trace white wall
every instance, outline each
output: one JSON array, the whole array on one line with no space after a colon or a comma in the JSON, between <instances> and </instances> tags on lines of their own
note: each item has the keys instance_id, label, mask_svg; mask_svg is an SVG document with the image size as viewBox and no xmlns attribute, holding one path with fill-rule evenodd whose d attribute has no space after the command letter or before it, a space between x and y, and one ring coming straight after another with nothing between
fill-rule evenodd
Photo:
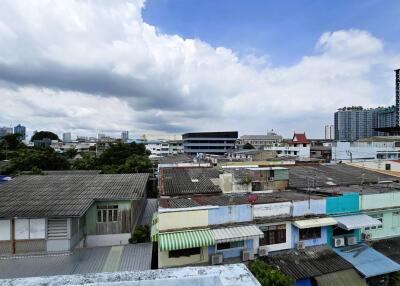
<instances>
[{"instance_id":1,"label":"white wall","mask_svg":"<svg viewBox=\"0 0 400 286\"><path fill-rule=\"evenodd\" d=\"M261 204L257 204L253 205L253 217L256 218L271 217L285 215L290 215L291 213L292 202L284 202L282 203Z\"/></svg>"},{"instance_id":2,"label":"white wall","mask_svg":"<svg viewBox=\"0 0 400 286\"><path fill-rule=\"evenodd\" d=\"M11 240L11 221L9 220L0 220L0 241L6 241Z\"/></svg>"},{"instance_id":3,"label":"white wall","mask_svg":"<svg viewBox=\"0 0 400 286\"><path fill-rule=\"evenodd\" d=\"M400 148L396 148L394 145L394 142L353 142L337 142L332 145L332 161L350 161L352 156L352 161L369 160L373 160L377 159L377 153L384 154L391 157L387 159L398 159L398 153L400 152Z\"/></svg>"},{"instance_id":4,"label":"white wall","mask_svg":"<svg viewBox=\"0 0 400 286\"><path fill-rule=\"evenodd\" d=\"M286 242L284 243L270 245L262 246L267 248L268 252L278 251L280 250L291 249L292 247L292 229L291 222L280 222L280 223L260 224L256 225L259 227L264 226L269 226L285 224L286 226Z\"/></svg>"}]
</instances>

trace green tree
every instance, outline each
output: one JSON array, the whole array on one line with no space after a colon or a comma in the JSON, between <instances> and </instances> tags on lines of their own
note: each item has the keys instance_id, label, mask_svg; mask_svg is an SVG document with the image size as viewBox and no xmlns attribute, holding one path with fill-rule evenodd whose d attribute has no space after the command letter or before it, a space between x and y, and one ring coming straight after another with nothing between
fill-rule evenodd
<instances>
[{"instance_id":1,"label":"green tree","mask_svg":"<svg viewBox=\"0 0 400 286\"><path fill-rule=\"evenodd\" d=\"M97 169L97 164L95 158L93 158L90 154L86 153L83 153L81 159L76 159L72 166L72 169L79 170L93 170Z\"/></svg>"},{"instance_id":2,"label":"green tree","mask_svg":"<svg viewBox=\"0 0 400 286\"><path fill-rule=\"evenodd\" d=\"M20 139L21 135L17 133L15 134L8 134L2 137L1 140L0 146L2 147L1 149L15 150L24 146L24 144L20 142Z\"/></svg>"},{"instance_id":3,"label":"green tree","mask_svg":"<svg viewBox=\"0 0 400 286\"><path fill-rule=\"evenodd\" d=\"M17 174L20 172L28 171L32 171L36 172L39 170L65 170L70 169L70 165L66 158L62 155L58 154L52 149L33 149L27 148L19 150L15 153L14 153L10 163L5 170L4 173L9 174Z\"/></svg>"},{"instance_id":4,"label":"green tree","mask_svg":"<svg viewBox=\"0 0 400 286\"><path fill-rule=\"evenodd\" d=\"M144 144L138 144L134 143L130 144L118 143L112 145L101 154L98 161L98 165L123 165L129 156L133 155L148 155L145 148Z\"/></svg>"},{"instance_id":5,"label":"green tree","mask_svg":"<svg viewBox=\"0 0 400 286\"><path fill-rule=\"evenodd\" d=\"M243 149L255 149L255 148L252 144L248 143L246 143L243 147Z\"/></svg>"},{"instance_id":6,"label":"green tree","mask_svg":"<svg viewBox=\"0 0 400 286\"><path fill-rule=\"evenodd\" d=\"M294 284L294 280L290 277L284 274L278 269L272 266L267 264L261 260L257 259L249 264L249 269L259 282L263 286L291 286Z\"/></svg>"},{"instance_id":7,"label":"green tree","mask_svg":"<svg viewBox=\"0 0 400 286\"><path fill-rule=\"evenodd\" d=\"M62 154L68 159L73 159L77 154L78 153L76 149L71 148L69 149Z\"/></svg>"},{"instance_id":8,"label":"green tree","mask_svg":"<svg viewBox=\"0 0 400 286\"><path fill-rule=\"evenodd\" d=\"M124 165L122 165L118 172L121 173L134 173L145 172L149 172L149 170L152 166L152 162L149 160L148 156L142 155L134 155L136 154L129 156L126 160Z\"/></svg>"},{"instance_id":9,"label":"green tree","mask_svg":"<svg viewBox=\"0 0 400 286\"><path fill-rule=\"evenodd\" d=\"M134 232L133 232L132 236L129 240L129 243L141 243L150 242L150 229L148 225L142 225L136 227Z\"/></svg>"},{"instance_id":10,"label":"green tree","mask_svg":"<svg viewBox=\"0 0 400 286\"><path fill-rule=\"evenodd\" d=\"M38 131L40 132L36 132L31 138L31 142L34 142L36 140L42 140L46 138L53 140L55 140L60 141L59 137L55 133L48 131Z\"/></svg>"}]
</instances>

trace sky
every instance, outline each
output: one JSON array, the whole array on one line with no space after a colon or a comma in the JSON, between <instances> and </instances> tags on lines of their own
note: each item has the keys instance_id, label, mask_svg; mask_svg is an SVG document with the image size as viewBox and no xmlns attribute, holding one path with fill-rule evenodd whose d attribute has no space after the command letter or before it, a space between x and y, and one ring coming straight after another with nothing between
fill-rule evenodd
<instances>
[{"instance_id":1,"label":"sky","mask_svg":"<svg viewBox=\"0 0 400 286\"><path fill-rule=\"evenodd\" d=\"M240 134L263 134L272 129L289 138L294 131L307 133L308 137L322 138L325 124L333 124L333 114L340 106L361 105L368 107L394 105L394 69L400 66L400 1L355 1L351 0L323 1L251 1L162 0L64 1L40 0L32 1L6 0L0 2L0 126L24 124L29 130L48 130L58 133L71 132L75 135L94 135L99 132L117 136L122 130L130 130L131 136L146 133L181 133L193 131L219 131L238 130Z\"/></svg>"}]
</instances>

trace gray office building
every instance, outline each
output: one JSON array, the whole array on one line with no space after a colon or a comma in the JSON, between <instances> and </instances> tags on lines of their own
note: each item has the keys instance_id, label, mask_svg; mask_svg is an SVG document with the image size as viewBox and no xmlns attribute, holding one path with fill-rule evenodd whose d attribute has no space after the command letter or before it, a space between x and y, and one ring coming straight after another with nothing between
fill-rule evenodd
<instances>
[{"instance_id":1,"label":"gray office building","mask_svg":"<svg viewBox=\"0 0 400 286\"><path fill-rule=\"evenodd\" d=\"M397 110L395 106L384 108L383 107L366 109L359 107L345 107L338 110L334 115L335 135L335 139L341 141L354 141L363 138L374 136L384 135L374 129L379 128L383 128L395 126L396 122Z\"/></svg>"},{"instance_id":2,"label":"gray office building","mask_svg":"<svg viewBox=\"0 0 400 286\"><path fill-rule=\"evenodd\" d=\"M230 152L234 150L236 141L238 138L238 131L229 131L227 132L201 132L187 133L182 135L184 152L185 153L193 155L196 155L200 153L207 154L211 154L222 155L226 153Z\"/></svg>"}]
</instances>

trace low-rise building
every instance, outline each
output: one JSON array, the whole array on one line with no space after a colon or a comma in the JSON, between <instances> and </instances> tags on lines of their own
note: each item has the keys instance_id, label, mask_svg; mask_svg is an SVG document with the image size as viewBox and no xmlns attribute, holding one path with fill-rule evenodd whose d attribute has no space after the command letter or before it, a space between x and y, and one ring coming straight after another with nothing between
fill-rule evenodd
<instances>
[{"instance_id":1,"label":"low-rise building","mask_svg":"<svg viewBox=\"0 0 400 286\"><path fill-rule=\"evenodd\" d=\"M294 133L292 140L284 142L270 146L264 147L264 150L269 150L276 151L278 157L282 156L286 157L287 156L293 156L297 157L301 161L309 161L311 155L310 151L311 143L307 138L305 133Z\"/></svg>"},{"instance_id":2,"label":"low-rise building","mask_svg":"<svg viewBox=\"0 0 400 286\"><path fill-rule=\"evenodd\" d=\"M110 175L88 174L66 175L20 176L8 182L0 185L0 254L13 254L35 252L51 252L70 251L79 246L99 246L127 244L133 230L141 214L146 194L146 186L149 174L132 174Z\"/></svg>"},{"instance_id":3,"label":"low-rise building","mask_svg":"<svg viewBox=\"0 0 400 286\"><path fill-rule=\"evenodd\" d=\"M261 151L264 147L268 146L272 146L283 141L283 137L272 131L271 131L264 135L242 135L238 141L237 148L242 149L244 145L249 144L250 144L256 149L260 149Z\"/></svg>"}]
</instances>

